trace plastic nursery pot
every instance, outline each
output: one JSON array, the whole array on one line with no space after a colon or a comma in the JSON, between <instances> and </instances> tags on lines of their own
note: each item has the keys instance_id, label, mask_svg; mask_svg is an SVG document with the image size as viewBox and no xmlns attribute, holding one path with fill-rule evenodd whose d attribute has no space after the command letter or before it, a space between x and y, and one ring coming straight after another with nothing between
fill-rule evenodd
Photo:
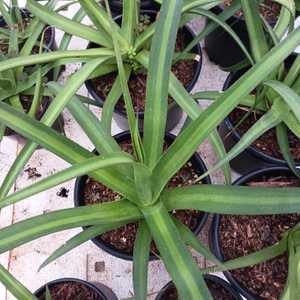
<instances>
[{"instance_id":1,"label":"plastic nursery pot","mask_svg":"<svg viewBox=\"0 0 300 300\"><path fill-rule=\"evenodd\" d=\"M144 10L158 10L160 6L160 5L153 0L140 0L140 8ZM115 15L118 15L122 13L123 5L123 0L110 0L109 3L110 7L112 11Z\"/></svg>"},{"instance_id":2,"label":"plastic nursery pot","mask_svg":"<svg viewBox=\"0 0 300 300\"><path fill-rule=\"evenodd\" d=\"M232 184L234 185L243 186L252 181L254 181L264 176L268 177L272 176L276 177L277 176L284 175L293 176L293 174L288 167L270 167L269 168L257 170L249 173L241 177ZM221 249L219 237L219 231L220 221L222 217L221 215L215 215L214 214L209 236L209 241L210 247L215 256L221 261L224 261L224 257ZM238 292L248 300L263 300L263 299L255 295L249 291L246 287L242 286L230 272L231 271L225 271L224 274L226 278L237 292Z\"/></svg>"},{"instance_id":3,"label":"plastic nursery pot","mask_svg":"<svg viewBox=\"0 0 300 300\"><path fill-rule=\"evenodd\" d=\"M230 161L230 164L233 169L241 174L245 174L251 171L268 167L276 165L279 166L288 166L285 160L281 159L271 156L252 146L250 146L236 157ZM220 125L219 130L220 135L223 141L225 147L228 152L236 143L240 141L241 137L239 133L235 130L232 122L228 116ZM224 92L226 90L240 78L248 69L244 69L234 73L230 73L225 82L223 88ZM287 66L290 66L296 56L292 55L285 62ZM296 163L299 165L300 161Z\"/></svg>"},{"instance_id":4,"label":"plastic nursery pot","mask_svg":"<svg viewBox=\"0 0 300 300\"><path fill-rule=\"evenodd\" d=\"M45 294L47 285L50 290L57 285L66 283L70 283L83 285L87 288L92 290L101 300L118 300L116 296L111 289L106 286L102 284L97 282L93 282L91 283L83 280L71 278L62 278L64 279L60 279L52 281L38 289L34 294L37 298L41 297Z\"/></svg>"},{"instance_id":5,"label":"plastic nursery pot","mask_svg":"<svg viewBox=\"0 0 300 300\"><path fill-rule=\"evenodd\" d=\"M227 282L221 278L217 276L211 275L205 275L204 278L207 283L212 282L210 283L214 283L220 286L225 290L231 295L233 299L238 300L242 300L242 298L236 290ZM165 286L164 286L155 299L156 300L162 300L166 299L166 293L173 287L173 283L171 282L170 282Z\"/></svg>"},{"instance_id":6,"label":"plastic nursery pot","mask_svg":"<svg viewBox=\"0 0 300 300\"><path fill-rule=\"evenodd\" d=\"M91 240L95 243L95 245L112 255L125 260L133 260L133 254L128 254L127 252L117 249L108 243L98 237ZM76 207L82 206L86 206L84 199L84 189L88 176L77 177L75 184L74 193L74 203ZM203 161L197 153L196 153L191 157L190 162L192 163L193 167L199 175L205 173L207 169ZM195 235L198 235L204 226L208 218L208 213L203 213L197 218L197 223L193 231ZM129 131L120 133L114 136L115 140L119 143L130 140L130 135ZM176 137L170 133L166 133L165 137L165 141L170 144L174 141ZM211 181L209 175L201 181L205 184L211 184ZM149 260L158 260L158 257L152 254L151 254Z\"/></svg>"},{"instance_id":7,"label":"plastic nursery pot","mask_svg":"<svg viewBox=\"0 0 300 300\"><path fill-rule=\"evenodd\" d=\"M213 32L206 36L205 41L204 39L206 53L211 61L218 65L222 68L227 68L242 61L247 58L244 53L232 37L221 27L219 27L213 31ZM250 49L250 45L249 38L245 21L243 16L238 16L234 15L227 20L227 23L231 28L238 36L246 47L248 49ZM224 11L223 6L219 5L212 8L211 10L214 14L218 15ZM271 27L275 26L275 23L270 23Z\"/></svg>"},{"instance_id":8,"label":"plastic nursery pot","mask_svg":"<svg viewBox=\"0 0 300 300\"><path fill-rule=\"evenodd\" d=\"M180 120L182 115L182 111L175 101L174 101L169 105L167 118L166 131L170 131L178 124ZM201 71L202 63L202 53L199 43L192 48L191 52L196 53L200 60L195 60L193 65L194 69L194 75L190 83L185 87L188 92L191 92L195 85L199 77ZM128 122L126 112L116 106L114 110L115 116L115 120L120 128L124 130L128 130ZM101 107L103 107L105 99L103 99L97 94L95 85L93 80L87 80L85 83L87 89L89 93ZM183 28L185 40L187 46L191 40L192 41L195 36L193 32L186 24ZM152 10L141 10L140 14L145 14L149 16L151 21L154 22L157 14L157 12ZM138 112L137 115L139 119L139 127L142 131L143 126L144 112ZM120 15L116 17L113 19L119 24L121 24L122 16ZM92 43L88 44L88 48L96 47L96 45Z\"/></svg>"}]
</instances>

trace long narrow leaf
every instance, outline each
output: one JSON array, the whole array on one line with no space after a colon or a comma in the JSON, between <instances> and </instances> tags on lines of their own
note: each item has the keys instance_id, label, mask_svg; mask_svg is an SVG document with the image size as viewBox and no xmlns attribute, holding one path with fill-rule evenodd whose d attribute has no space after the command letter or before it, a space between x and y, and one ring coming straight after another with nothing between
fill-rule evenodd
<instances>
[{"instance_id":1,"label":"long narrow leaf","mask_svg":"<svg viewBox=\"0 0 300 300\"><path fill-rule=\"evenodd\" d=\"M121 226L126 224L126 222L121 222L117 223L112 223L99 225L95 225L86 229L73 237L70 239L60 247L53 252L40 266L39 269L40 270L48 265L60 257L64 255L87 241L96 237L108 231L113 230Z\"/></svg>"},{"instance_id":2,"label":"long narrow leaf","mask_svg":"<svg viewBox=\"0 0 300 300\"><path fill-rule=\"evenodd\" d=\"M283 214L296 213L300 210L299 188L278 188L274 189L257 187L251 187L250 191L248 187L241 186L203 185L172 189L162 193L163 200L168 210L179 209L193 209L213 213L224 214L247 215L260 215Z\"/></svg>"},{"instance_id":3,"label":"long narrow leaf","mask_svg":"<svg viewBox=\"0 0 300 300\"><path fill-rule=\"evenodd\" d=\"M182 0L176 0L172 1L164 1L161 8L159 17L151 46L150 59L151 63L149 66L147 81L147 87L145 111L144 126L144 135L145 163L152 169L153 169L162 153L164 140L168 105L168 91L170 71L172 63L172 53L174 53L177 30L179 24L182 5Z\"/></svg>"},{"instance_id":4,"label":"long narrow leaf","mask_svg":"<svg viewBox=\"0 0 300 300\"><path fill-rule=\"evenodd\" d=\"M139 226L134 245L133 258L133 275L134 295L135 299L143 300L147 300L147 288L148 270L150 249L152 238L150 233L145 222L141 221L139 224Z\"/></svg>"},{"instance_id":5,"label":"long narrow leaf","mask_svg":"<svg viewBox=\"0 0 300 300\"><path fill-rule=\"evenodd\" d=\"M17 299L28 300L37 300L37 298L32 294L31 294L29 290L25 287L18 281L1 265L0 266L0 281Z\"/></svg>"},{"instance_id":6,"label":"long narrow leaf","mask_svg":"<svg viewBox=\"0 0 300 300\"><path fill-rule=\"evenodd\" d=\"M19 201L41 192L56 186L73 178L84 175L89 173L103 168L107 168L115 165L133 163L133 161L131 157L122 152L118 153L113 153L102 156L94 157L87 159L81 163L76 164L72 166L65 170L61 171L42 180L30 186L20 190L5 198L0 201L0 208L13 204Z\"/></svg>"},{"instance_id":7,"label":"long narrow leaf","mask_svg":"<svg viewBox=\"0 0 300 300\"><path fill-rule=\"evenodd\" d=\"M61 210L38 216L30 218L1 229L0 232L0 253L3 253L25 243L46 235L68 229L78 227L101 224L104 225L114 220L114 222L130 222L135 221L141 217L141 215L138 209L125 200L108 203L91 205L89 206Z\"/></svg>"}]
</instances>

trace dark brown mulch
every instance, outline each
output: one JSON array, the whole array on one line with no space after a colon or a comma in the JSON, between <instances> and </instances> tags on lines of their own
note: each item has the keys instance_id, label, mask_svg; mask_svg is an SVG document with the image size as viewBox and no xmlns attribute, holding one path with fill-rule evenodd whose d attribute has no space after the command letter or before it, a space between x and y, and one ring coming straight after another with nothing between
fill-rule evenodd
<instances>
[{"instance_id":1,"label":"dark brown mulch","mask_svg":"<svg viewBox=\"0 0 300 300\"><path fill-rule=\"evenodd\" d=\"M116 249L129 254L132 254L133 248L138 226L136 223L131 223L114 230L110 231L101 235L101 236L97 238L109 244ZM120 195L98 182L89 177L86 183L83 193L85 202L87 205L92 204L109 202L120 199ZM192 185L194 181L198 176L196 171L189 161L169 182L168 187L175 187ZM179 210L173 212L173 215L177 217L180 221L194 231L198 223L198 219L202 214L201 212L192 210ZM132 154L132 148L131 143L125 142L120 143L122 150ZM151 249L152 253L157 253L157 250L153 242Z\"/></svg>"},{"instance_id":2,"label":"dark brown mulch","mask_svg":"<svg viewBox=\"0 0 300 300\"><path fill-rule=\"evenodd\" d=\"M255 148L267 155L274 157L278 159L284 159L281 152L277 140L275 128L269 130L255 141L252 145ZM252 113L238 126L237 131L240 136L242 136L249 130L262 115L263 114L257 113ZM293 133L289 131L288 136L291 154L296 161L300 161L300 139L296 137ZM247 112L241 109L236 109L229 115L230 121L234 124L232 125L237 125L242 118L243 118Z\"/></svg>"},{"instance_id":3,"label":"dark brown mulch","mask_svg":"<svg viewBox=\"0 0 300 300\"><path fill-rule=\"evenodd\" d=\"M260 6L260 11L263 17L270 23L275 23L277 20L280 13L281 7L282 6L277 3L276 3L272 0L264 0L262 4ZM224 5L226 6L230 6L233 1L234 0L224 0ZM237 16L242 16L243 14L243 12L241 10L236 13Z\"/></svg>"},{"instance_id":4,"label":"dark brown mulch","mask_svg":"<svg viewBox=\"0 0 300 300\"><path fill-rule=\"evenodd\" d=\"M51 300L105 300L104 298L100 296L92 289L83 284L79 283L71 282L67 282L65 283L61 283L57 284L50 288L49 288L51 296ZM45 295L44 295L40 297L39 296L39 300L46 300Z\"/></svg>"},{"instance_id":5,"label":"dark brown mulch","mask_svg":"<svg viewBox=\"0 0 300 300\"><path fill-rule=\"evenodd\" d=\"M239 216L225 215L221 216L219 230L219 235L221 250L224 256L225 261L252 253L277 243L283 236L286 231L296 225L300 220L300 214L288 214L286 215L246 216ZM236 280L243 286L255 295L264 299L273 300L279 299L286 283L288 270L288 258L286 254L254 266L230 271ZM295 186L300 187L300 179L279 176L275 178L263 178L258 182L251 182L249 186L282 187L288 187Z\"/></svg>"},{"instance_id":6,"label":"dark brown mulch","mask_svg":"<svg viewBox=\"0 0 300 300\"><path fill-rule=\"evenodd\" d=\"M145 107L146 89L146 84L147 78L146 73L142 72L138 72L132 74L129 79L128 84L129 89L132 99L135 112L144 112ZM177 78L186 88L191 82L195 73L195 66L197 62L193 60L181 60L172 66L172 70L174 74ZM110 91L116 78L116 73L111 73L106 75L96 78L92 80L96 92L98 96L102 99L106 99L106 98ZM180 29L177 36L176 47L176 52L180 52L186 47L184 31ZM123 97L121 97L118 102L116 106L117 109L125 112L125 105ZM173 100L170 96L168 100L170 104Z\"/></svg>"},{"instance_id":7,"label":"dark brown mulch","mask_svg":"<svg viewBox=\"0 0 300 300\"><path fill-rule=\"evenodd\" d=\"M212 296L214 300L235 300L235 296L234 298L231 293L221 285L215 282L209 281L211 280L206 280L207 285ZM163 295L162 300L178 300L178 296L176 288L173 284L167 291L166 289L166 293Z\"/></svg>"}]
</instances>

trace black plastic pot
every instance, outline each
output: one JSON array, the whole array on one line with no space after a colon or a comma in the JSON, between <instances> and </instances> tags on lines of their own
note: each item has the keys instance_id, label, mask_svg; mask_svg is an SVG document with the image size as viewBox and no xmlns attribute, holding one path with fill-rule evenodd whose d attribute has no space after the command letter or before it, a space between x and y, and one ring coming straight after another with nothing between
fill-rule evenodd
<instances>
[{"instance_id":1,"label":"black plastic pot","mask_svg":"<svg viewBox=\"0 0 300 300\"><path fill-rule=\"evenodd\" d=\"M112 255L125 260L133 260L133 255L125 252L120 251L104 241L98 238L95 238L91 240L99 247ZM75 183L74 194L74 203L76 207L85 206L83 194L83 190L86 182L89 176L81 176L83 177L78 177ZM190 160L193 166L199 175L205 173L207 169L199 154L195 153ZM198 235L204 226L208 218L208 214L204 213L198 218L198 223L196 227L193 231L195 235ZM119 143L130 140L130 135L129 131L120 133L114 136L115 140ZM166 133L165 139L167 143L171 144L174 141L176 137L170 133ZM210 176L208 176L203 179L203 184L211 184ZM156 260L159 258L154 255L150 255L150 260Z\"/></svg>"},{"instance_id":2,"label":"black plastic pot","mask_svg":"<svg viewBox=\"0 0 300 300\"><path fill-rule=\"evenodd\" d=\"M166 131L170 131L178 124L180 120L182 115L182 111L175 101L174 101L169 105L167 118ZM199 77L201 71L202 63L202 53L199 43L190 51L196 54L200 57L199 61L195 61L194 68L194 76L192 81L186 87L186 89L189 93L193 89ZM114 112L116 117L115 120L120 128L124 130L128 130L128 122L126 112L115 107ZM92 80L87 80L85 83L87 89L89 93L101 107L103 107L105 99L101 99L96 92L96 90ZM186 38L187 45L195 36L194 32L187 26L183 26ZM150 16L151 21L155 20L157 12L152 10L143 10L140 14L146 14ZM137 115L139 119L139 127L142 131L143 125L144 113L140 111ZM113 19L120 24L122 19L121 14ZM88 44L88 48L93 48L97 46L92 43Z\"/></svg>"},{"instance_id":3,"label":"black plastic pot","mask_svg":"<svg viewBox=\"0 0 300 300\"><path fill-rule=\"evenodd\" d=\"M244 53L232 37L221 27L219 27L216 29L205 38L205 49L208 56L211 61L218 65L222 68L227 68L244 60L246 57ZM243 17L236 16L230 17L226 22L231 28L238 36L246 47L248 49L250 49L250 45L249 38L245 21ZM223 12L223 8L219 5L211 9L214 14L218 15ZM276 24L272 23L270 24L272 27Z\"/></svg>"},{"instance_id":4,"label":"black plastic pot","mask_svg":"<svg viewBox=\"0 0 300 300\"><path fill-rule=\"evenodd\" d=\"M240 154L237 157L230 161L230 164L233 169L241 174L245 174L251 171L268 167L275 166L288 166L285 160L276 158L266 154L252 146L250 146ZM241 137L238 132L234 130L234 126L229 117L228 117L220 124L219 131L220 135L223 141L225 147L228 152L236 143L240 141ZM247 69L232 73L230 73L225 82L223 87L223 91L227 90L230 86L236 82L247 70ZM296 56L291 55L285 63L289 66ZM296 165L300 164L298 161Z\"/></svg>"},{"instance_id":5,"label":"black plastic pot","mask_svg":"<svg viewBox=\"0 0 300 300\"><path fill-rule=\"evenodd\" d=\"M217 276L211 275L205 275L204 277L205 281L212 282L216 283L220 285L227 291L232 295L233 299L238 300L242 300L242 298L234 288L227 282L221 278ZM173 287L173 283L171 282L170 282L165 286L164 286L155 299L156 300L162 300L165 294L169 289Z\"/></svg>"},{"instance_id":6,"label":"black plastic pot","mask_svg":"<svg viewBox=\"0 0 300 300\"><path fill-rule=\"evenodd\" d=\"M118 300L116 296L111 289L106 286L102 284L97 282L93 282L91 283L83 280L71 278L62 278L64 279L60 279L52 281L43 286L37 290L34 294L37 297L41 297L45 294L47 285L49 289L54 286L58 284L65 283L69 282L82 284L94 291L104 300Z\"/></svg>"},{"instance_id":7,"label":"black plastic pot","mask_svg":"<svg viewBox=\"0 0 300 300\"><path fill-rule=\"evenodd\" d=\"M159 10L160 6L160 5L153 0L140 0L140 9L147 10ZM123 1L121 0L110 0L109 3L112 13L114 13L116 15L122 14L123 5Z\"/></svg>"},{"instance_id":8,"label":"black plastic pot","mask_svg":"<svg viewBox=\"0 0 300 300\"><path fill-rule=\"evenodd\" d=\"M293 176L293 174L288 167L271 167L265 169L257 170L241 177L232 184L234 185L243 186L252 181L256 181L260 179L264 176L269 177L274 177L282 175L286 175ZM219 235L219 229L220 221L223 215L214 215L210 231L210 238L209 240L211 249L214 254L220 261L224 261L224 257L220 246ZM254 295L245 287L238 283L234 276L229 272L231 271L227 271L223 273L227 279L231 284L234 288L237 291L248 300L263 300L263 299Z\"/></svg>"}]
</instances>

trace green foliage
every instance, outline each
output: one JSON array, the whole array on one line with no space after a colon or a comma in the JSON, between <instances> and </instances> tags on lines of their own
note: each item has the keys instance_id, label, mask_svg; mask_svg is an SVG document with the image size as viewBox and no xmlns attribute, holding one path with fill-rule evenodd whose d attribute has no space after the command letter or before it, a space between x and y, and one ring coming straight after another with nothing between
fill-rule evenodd
<instances>
[{"instance_id":1,"label":"green foliage","mask_svg":"<svg viewBox=\"0 0 300 300\"><path fill-rule=\"evenodd\" d=\"M194 209L214 213L243 214L274 214L299 212L300 203L299 188L279 189L202 185L172 189L166 187L169 180L190 158L204 140L210 137L220 157L219 167L228 159L216 131L217 126L233 109L242 104L253 108L255 104L264 112L264 116L229 155L230 159L267 129L284 124L300 137L299 110L300 66L297 58L290 70L284 70L283 62L300 42L300 28L291 33L279 43L282 28L288 29L293 19L291 0L281 0L284 13L273 33L273 39L268 38L270 31L259 18L257 7L244 1L236 1L230 11L218 17L206 11L221 1L209 0L184 0L164 1L157 19L150 25L147 18L138 19L138 7L134 1L125 0L121 26L113 21L109 12L95 0L79 0L81 7L73 19L67 19L51 8L50 2L45 6L34 0L27 0L27 7L35 16L32 22L43 25L45 20L50 25L64 30L65 34L58 51L30 55L33 37L21 50L23 55L0 61L0 83L10 88L0 95L0 122L21 134L28 140L6 177L0 189L0 208L25 199L82 174L87 174L120 194L120 199L110 203L60 210L24 220L0 230L0 254L35 239L58 231L84 226L91 226L87 230L75 236L58 249L43 263L43 267L93 237L128 223L138 222L139 228L134 247L134 288L137 299L142 300L147 297L147 272L151 239L154 239L162 259L182 299L212 299L202 277L203 272L199 269L189 250L188 246L215 262L218 269L233 268L268 259L288 250L291 263L299 264L298 245L298 227L289 232L279 246L240 260L221 264L195 236L190 230L168 214L175 209ZM233 86L223 93L214 92L198 94L218 100L203 112L171 72L171 66L179 56L190 52L174 53L177 29L197 15L205 15L229 32L237 41L253 65ZM24 189L8 195L10 188L38 145L43 147L71 164L69 168L48 177ZM117 70L118 75L103 110L103 118L99 121L89 110L84 103L93 103L93 100L75 95L85 80ZM127 84L130 75L138 69L147 72L147 91L143 139L140 135ZM133 155L123 153L111 135L111 120L114 107L122 94L124 97L134 151ZM70 139L54 131L51 126L66 107L97 149L99 156L85 149ZM169 93L191 120L167 150L163 149ZM41 95L48 94L54 98L41 121L34 120L32 112L28 116L4 101L9 97L14 104L19 93L33 91L35 102ZM244 11L252 46L249 52L224 21L241 7ZM59 65L73 62L83 62L81 68L67 80L64 87L53 81L44 86L41 79L50 70L54 69L57 79ZM70 51L68 45L72 36L82 37L98 45L95 49ZM22 293L27 293L4 269L0 280L8 287ZM292 295L297 291L294 268L290 268L288 293ZM39 65L23 82L16 74L24 74L27 66ZM199 40L216 28L211 21L195 40ZM94 26L86 26L81 21L86 14ZM9 25L11 15L3 11ZM224 170L230 182L230 169ZM258 90L257 96L250 95L254 89ZM16 36L14 31L9 41L14 41ZM281 127L277 136L285 134ZM262 41L258 45L254 43L256 39ZM18 94L11 92L14 86Z\"/></svg>"}]
</instances>

